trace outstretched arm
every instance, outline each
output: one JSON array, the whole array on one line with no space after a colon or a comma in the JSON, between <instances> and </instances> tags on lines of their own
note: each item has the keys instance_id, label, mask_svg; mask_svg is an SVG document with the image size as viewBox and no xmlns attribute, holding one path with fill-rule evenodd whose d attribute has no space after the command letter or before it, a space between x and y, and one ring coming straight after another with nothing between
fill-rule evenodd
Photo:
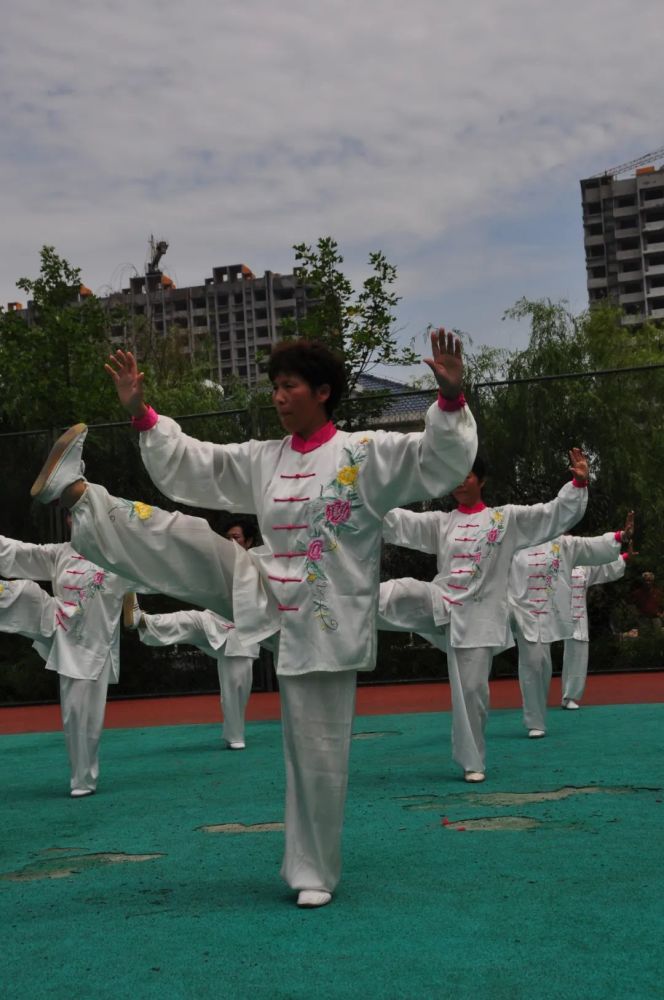
<instances>
[{"instance_id":1,"label":"outstretched arm","mask_svg":"<svg viewBox=\"0 0 664 1000\"><path fill-rule=\"evenodd\" d=\"M544 503L527 506L514 506L514 513L517 530L517 545L521 548L543 543L567 531L582 518L586 510L588 494L587 489L589 470L587 457L580 448L572 448L569 452L570 470L573 474L573 481L564 485L554 500Z\"/></svg>"}]
</instances>

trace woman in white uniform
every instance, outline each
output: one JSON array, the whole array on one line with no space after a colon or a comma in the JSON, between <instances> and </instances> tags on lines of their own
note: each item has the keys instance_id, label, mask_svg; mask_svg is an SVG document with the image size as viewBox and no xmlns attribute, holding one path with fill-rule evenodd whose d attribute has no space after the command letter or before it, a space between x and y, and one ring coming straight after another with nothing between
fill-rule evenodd
<instances>
[{"instance_id":1,"label":"woman in white uniform","mask_svg":"<svg viewBox=\"0 0 664 1000\"><path fill-rule=\"evenodd\" d=\"M512 644L509 626L507 584L512 556L519 547L557 535L580 520L586 509L588 466L584 454L576 448L569 452L573 481L564 485L555 499L547 503L524 506L510 504L488 508L481 499L487 471L480 457L464 481L452 494L458 505L455 511L417 513L399 509L391 511L384 520L383 537L386 542L437 555L438 573L431 583L406 577L381 584L379 629L418 632L446 653L452 700L452 751L468 782L484 782L486 773L485 732L489 706L489 676L494 653Z\"/></svg>"},{"instance_id":2,"label":"woman in white uniform","mask_svg":"<svg viewBox=\"0 0 664 1000\"><path fill-rule=\"evenodd\" d=\"M523 702L523 719L529 738L536 739L546 736L546 710L552 671L550 643L572 637L574 630L570 581L574 567L579 565L596 566L611 563L619 557L622 543L630 542L633 531L633 513L629 512L624 529L594 537L563 535L547 543L519 551L512 560L509 582L509 598L512 627L519 651L519 679Z\"/></svg>"},{"instance_id":3,"label":"woman in white uniform","mask_svg":"<svg viewBox=\"0 0 664 1000\"><path fill-rule=\"evenodd\" d=\"M341 871L341 838L357 671L374 669L382 519L393 506L446 493L466 477L478 448L475 423L461 394L462 363L460 342L442 330L432 333L433 357L428 361L439 386L439 399L427 413L424 433L343 432L330 419L344 388L343 360L315 341L282 342L272 352L268 368L275 408L287 435L284 439L224 445L203 442L185 435L174 421L158 415L143 402L143 378L132 355L117 351L110 366L120 398L141 434L141 456L156 486L178 503L257 514L264 544L248 552L215 535L204 520L171 513L109 496L103 488L84 483L80 463L84 427L73 428L55 446L31 491L46 503L58 495L73 512L75 545L107 566L135 575L151 588L207 608L234 621L240 641L256 642L279 633L278 667L286 773L285 848L282 876L298 894L298 905L308 907L328 904Z\"/></svg>"},{"instance_id":4,"label":"woman in white uniform","mask_svg":"<svg viewBox=\"0 0 664 1000\"><path fill-rule=\"evenodd\" d=\"M36 649L46 662L46 669L58 672L62 719L71 770L70 795L75 798L88 796L96 790L99 771L99 746L103 725L108 685L119 682L119 640L123 597L133 584L91 562L74 550L70 543L36 545L0 536L0 575L12 579L0 581L0 631L18 633L32 640ZM52 597L33 581L49 581L53 592Z\"/></svg>"},{"instance_id":5,"label":"woman in white uniform","mask_svg":"<svg viewBox=\"0 0 664 1000\"><path fill-rule=\"evenodd\" d=\"M564 640L562 675L562 699L561 704L563 709L577 710L584 693L587 675L589 650L589 632L587 612L587 592L589 587L616 581L624 576L627 561L629 557L629 552L624 552L613 562L599 566L590 566L578 565L573 568L571 580L571 609L574 631L572 636Z\"/></svg>"}]
</instances>

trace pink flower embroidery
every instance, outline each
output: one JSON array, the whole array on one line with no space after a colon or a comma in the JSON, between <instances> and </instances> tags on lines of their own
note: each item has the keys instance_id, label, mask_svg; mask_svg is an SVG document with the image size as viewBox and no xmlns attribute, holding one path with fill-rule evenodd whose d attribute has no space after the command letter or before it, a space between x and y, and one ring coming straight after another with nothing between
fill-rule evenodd
<instances>
[{"instance_id":1,"label":"pink flower embroidery","mask_svg":"<svg viewBox=\"0 0 664 1000\"><path fill-rule=\"evenodd\" d=\"M93 577L93 584L97 586L101 586L104 582L105 578L105 574L104 571L96 571Z\"/></svg>"},{"instance_id":2,"label":"pink flower embroidery","mask_svg":"<svg viewBox=\"0 0 664 1000\"><path fill-rule=\"evenodd\" d=\"M323 552L323 544L321 539L313 539L309 544L307 551L307 557L313 561L317 561L321 559Z\"/></svg>"},{"instance_id":3,"label":"pink flower embroidery","mask_svg":"<svg viewBox=\"0 0 664 1000\"><path fill-rule=\"evenodd\" d=\"M325 512L326 520L333 525L337 525L345 522L350 518L351 512L351 505L349 501L337 499L327 504Z\"/></svg>"},{"instance_id":4,"label":"pink flower embroidery","mask_svg":"<svg viewBox=\"0 0 664 1000\"><path fill-rule=\"evenodd\" d=\"M559 559L553 559L551 565L553 570L557 570L559 567L560 563Z\"/></svg>"},{"instance_id":5,"label":"pink flower embroidery","mask_svg":"<svg viewBox=\"0 0 664 1000\"><path fill-rule=\"evenodd\" d=\"M481 553L482 552L478 551L474 553L472 553L472 560L477 564L479 564L481 560Z\"/></svg>"},{"instance_id":6,"label":"pink flower embroidery","mask_svg":"<svg viewBox=\"0 0 664 1000\"><path fill-rule=\"evenodd\" d=\"M499 532L496 528L492 528L487 535L487 540L490 544L496 542L499 536Z\"/></svg>"}]
</instances>

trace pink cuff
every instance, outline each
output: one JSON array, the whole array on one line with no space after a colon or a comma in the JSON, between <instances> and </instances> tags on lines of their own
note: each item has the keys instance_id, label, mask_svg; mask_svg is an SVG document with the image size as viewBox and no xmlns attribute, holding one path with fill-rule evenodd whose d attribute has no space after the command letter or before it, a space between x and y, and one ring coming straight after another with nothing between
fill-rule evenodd
<instances>
[{"instance_id":1,"label":"pink cuff","mask_svg":"<svg viewBox=\"0 0 664 1000\"><path fill-rule=\"evenodd\" d=\"M439 390L438 397L438 405L440 409L446 412L454 412L459 410L466 405L466 401L462 391L455 399L450 400L442 396Z\"/></svg>"},{"instance_id":2,"label":"pink cuff","mask_svg":"<svg viewBox=\"0 0 664 1000\"><path fill-rule=\"evenodd\" d=\"M588 486L588 481L582 482L579 481L573 477L572 481L572 485L577 488L582 489L586 489Z\"/></svg>"},{"instance_id":3,"label":"pink cuff","mask_svg":"<svg viewBox=\"0 0 664 1000\"><path fill-rule=\"evenodd\" d=\"M140 432L147 431L154 427L158 421L159 417L156 411L151 406L147 406L147 410L143 417L139 418L132 418L131 423L133 428Z\"/></svg>"},{"instance_id":4,"label":"pink cuff","mask_svg":"<svg viewBox=\"0 0 664 1000\"><path fill-rule=\"evenodd\" d=\"M622 543L622 536L623 534L621 530L619 530L614 533L614 538L616 542L621 543Z\"/></svg>"},{"instance_id":5,"label":"pink cuff","mask_svg":"<svg viewBox=\"0 0 664 1000\"><path fill-rule=\"evenodd\" d=\"M628 561L629 557L629 552L624 552L623 554L622 552L620 557L626 562Z\"/></svg>"}]
</instances>

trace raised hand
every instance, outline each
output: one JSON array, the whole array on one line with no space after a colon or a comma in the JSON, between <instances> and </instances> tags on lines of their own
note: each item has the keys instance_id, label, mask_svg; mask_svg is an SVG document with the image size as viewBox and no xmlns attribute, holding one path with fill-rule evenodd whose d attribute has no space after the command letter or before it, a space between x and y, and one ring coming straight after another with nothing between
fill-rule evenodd
<instances>
[{"instance_id":1,"label":"raised hand","mask_svg":"<svg viewBox=\"0 0 664 1000\"><path fill-rule=\"evenodd\" d=\"M423 358L424 362L430 367L436 379L442 396L451 400L458 398L461 389L463 372L463 364L460 340L451 333L447 333L442 327L431 332L432 358Z\"/></svg>"},{"instance_id":2,"label":"raised hand","mask_svg":"<svg viewBox=\"0 0 664 1000\"><path fill-rule=\"evenodd\" d=\"M587 457L580 448L572 448L569 452L570 470L573 474L576 481L582 484L586 484L589 477L589 465Z\"/></svg>"},{"instance_id":3,"label":"raised hand","mask_svg":"<svg viewBox=\"0 0 664 1000\"><path fill-rule=\"evenodd\" d=\"M120 402L129 412L131 416L139 418L143 416L147 409L144 399L144 373L138 371L138 367L134 355L128 351L117 350L115 354L109 355L109 363L105 364L105 369L113 379Z\"/></svg>"},{"instance_id":4,"label":"raised hand","mask_svg":"<svg viewBox=\"0 0 664 1000\"><path fill-rule=\"evenodd\" d=\"M631 551L634 534L634 526L635 522L634 515L634 511L629 511L627 514L624 527L622 531L622 540L624 544L628 545Z\"/></svg>"}]
</instances>

